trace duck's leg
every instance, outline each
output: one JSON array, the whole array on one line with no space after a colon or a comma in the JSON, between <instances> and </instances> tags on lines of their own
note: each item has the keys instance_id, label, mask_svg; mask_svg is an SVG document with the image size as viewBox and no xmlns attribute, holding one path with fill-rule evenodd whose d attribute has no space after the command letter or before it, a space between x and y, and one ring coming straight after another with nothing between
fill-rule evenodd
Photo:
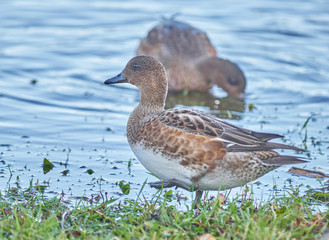
<instances>
[{"instance_id":1,"label":"duck's leg","mask_svg":"<svg viewBox=\"0 0 329 240\"><path fill-rule=\"evenodd\" d=\"M169 179L169 180L153 182L149 183L151 187L159 189L163 188L178 187L182 188L189 191L197 191L198 189L198 184L193 183L192 185L189 185L184 182L181 181L176 179Z\"/></svg>"},{"instance_id":2,"label":"duck's leg","mask_svg":"<svg viewBox=\"0 0 329 240\"><path fill-rule=\"evenodd\" d=\"M196 193L195 198L193 204L193 208L196 209L198 208L198 204L203 194L203 191L201 190L197 190Z\"/></svg>"}]
</instances>

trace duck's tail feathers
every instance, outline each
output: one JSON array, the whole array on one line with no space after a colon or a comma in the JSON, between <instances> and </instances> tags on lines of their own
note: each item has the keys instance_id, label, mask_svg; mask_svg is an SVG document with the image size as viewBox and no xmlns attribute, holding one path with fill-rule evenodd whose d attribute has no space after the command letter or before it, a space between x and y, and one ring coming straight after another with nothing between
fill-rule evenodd
<instances>
[{"instance_id":1,"label":"duck's tail feathers","mask_svg":"<svg viewBox=\"0 0 329 240\"><path fill-rule=\"evenodd\" d=\"M267 163L265 164L278 165L287 165L294 164L307 163L308 161L302 159L306 159L305 158L293 156L289 156L283 155L281 156L269 158L263 162Z\"/></svg>"}]
</instances>

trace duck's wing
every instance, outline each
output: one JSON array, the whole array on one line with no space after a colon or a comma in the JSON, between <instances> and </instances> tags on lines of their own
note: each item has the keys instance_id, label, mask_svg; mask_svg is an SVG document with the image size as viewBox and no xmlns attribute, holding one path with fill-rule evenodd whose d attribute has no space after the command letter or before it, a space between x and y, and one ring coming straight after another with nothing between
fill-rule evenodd
<instances>
[{"instance_id":1,"label":"duck's wing","mask_svg":"<svg viewBox=\"0 0 329 240\"><path fill-rule=\"evenodd\" d=\"M276 134L255 132L244 128L240 128L201 111L188 109L169 109L158 114L158 118L162 123L175 128L178 128L195 135L200 135L219 140L224 143L226 151L231 152L261 151L263 151L274 149L289 149L299 151L304 151L304 150L296 147L278 143L268 142L270 140L276 138L282 138L283 136Z\"/></svg>"}]
</instances>

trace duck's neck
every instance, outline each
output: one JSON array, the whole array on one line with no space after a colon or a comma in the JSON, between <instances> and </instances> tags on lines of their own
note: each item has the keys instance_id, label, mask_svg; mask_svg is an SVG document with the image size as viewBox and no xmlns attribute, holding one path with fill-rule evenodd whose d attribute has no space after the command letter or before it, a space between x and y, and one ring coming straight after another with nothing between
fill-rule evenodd
<instances>
[{"instance_id":1,"label":"duck's neck","mask_svg":"<svg viewBox=\"0 0 329 240\"><path fill-rule=\"evenodd\" d=\"M143 121L147 119L148 117L163 111L164 109L164 105L162 106L152 105L148 104L144 104L141 102L140 102L131 114L129 119L132 118L138 119L139 121Z\"/></svg>"},{"instance_id":2,"label":"duck's neck","mask_svg":"<svg viewBox=\"0 0 329 240\"><path fill-rule=\"evenodd\" d=\"M148 93L141 91L141 99L139 104L138 105L130 115L127 126L127 134L128 140L132 141L139 135L138 133L143 125L147 122L149 118L160 112L164 111L165 102L166 98L166 93L160 95L158 91L156 95L155 92Z\"/></svg>"},{"instance_id":3,"label":"duck's neck","mask_svg":"<svg viewBox=\"0 0 329 240\"><path fill-rule=\"evenodd\" d=\"M140 108L145 108L145 112L148 108L149 110L150 111L158 111L159 109L163 110L164 108L167 95L167 88L165 89L160 89L148 89L144 90L143 88L140 92L141 94L140 102L138 106Z\"/></svg>"},{"instance_id":4,"label":"duck's neck","mask_svg":"<svg viewBox=\"0 0 329 240\"><path fill-rule=\"evenodd\" d=\"M134 111L136 115L137 114L143 117L154 114L156 113L164 110L165 103L167 95L167 82L165 78L163 79L158 77L158 82L150 82L149 85L143 87L139 87L141 96L139 105L138 105Z\"/></svg>"}]
</instances>

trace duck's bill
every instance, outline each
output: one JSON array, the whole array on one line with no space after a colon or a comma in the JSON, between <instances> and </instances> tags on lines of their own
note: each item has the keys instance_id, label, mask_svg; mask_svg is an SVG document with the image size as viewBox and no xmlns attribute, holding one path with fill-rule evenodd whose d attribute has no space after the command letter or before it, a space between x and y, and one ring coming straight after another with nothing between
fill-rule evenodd
<instances>
[{"instance_id":1,"label":"duck's bill","mask_svg":"<svg viewBox=\"0 0 329 240\"><path fill-rule=\"evenodd\" d=\"M126 83L128 82L126 78L124 78L123 73L122 71L121 73L114 77L106 80L104 83L105 84L109 84L122 83Z\"/></svg>"}]
</instances>

